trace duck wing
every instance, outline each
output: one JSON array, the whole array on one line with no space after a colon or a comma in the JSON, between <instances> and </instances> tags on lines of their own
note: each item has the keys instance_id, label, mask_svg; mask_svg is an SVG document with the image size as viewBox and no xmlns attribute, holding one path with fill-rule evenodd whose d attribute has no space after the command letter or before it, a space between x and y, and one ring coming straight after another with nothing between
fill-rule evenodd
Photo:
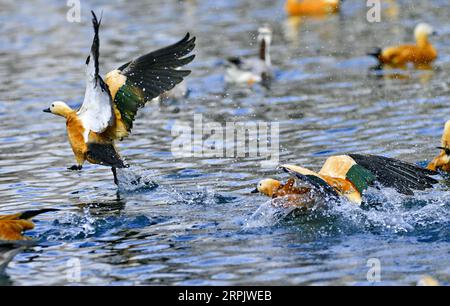
<instances>
[{"instance_id":1,"label":"duck wing","mask_svg":"<svg viewBox=\"0 0 450 306\"><path fill-rule=\"evenodd\" d=\"M339 193L322 178L321 178L320 174L314 172L308 169L297 166L291 165L282 165L278 168L288 173L297 179L305 183L314 191L328 198L339 198Z\"/></svg>"},{"instance_id":2,"label":"duck wing","mask_svg":"<svg viewBox=\"0 0 450 306\"><path fill-rule=\"evenodd\" d=\"M111 96L109 92L108 87L99 74L99 32L100 22L92 10L92 20L94 31L94 36L90 54L87 58L86 63L86 89L83 103L77 113L77 114L81 121L86 132L84 136L86 143L88 140L89 132L92 131L98 133L104 132L107 128L113 124L115 118Z\"/></svg>"},{"instance_id":3,"label":"duck wing","mask_svg":"<svg viewBox=\"0 0 450 306\"><path fill-rule=\"evenodd\" d=\"M348 154L358 165L371 172L375 178L372 182L377 182L386 187L393 188L398 192L407 195L414 195L414 190L424 190L432 187L439 182L430 176L439 174L437 172L423 168L414 164L401 161L394 159L381 156L358 154Z\"/></svg>"},{"instance_id":4,"label":"duck wing","mask_svg":"<svg viewBox=\"0 0 450 306\"><path fill-rule=\"evenodd\" d=\"M183 78L190 74L191 70L183 70L179 68L189 63L194 59L195 55L186 56L195 48L195 37L191 38L188 32L185 37L178 42L174 44L147 54L135 59L108 73L105 78L115 105L120 115L120 123L124 125L129 133L133 126L133 122L139 108L143 107L145 103L159 96L163 93L170 90L179 83L183 81Z\"/></svg>"}]
</instances>

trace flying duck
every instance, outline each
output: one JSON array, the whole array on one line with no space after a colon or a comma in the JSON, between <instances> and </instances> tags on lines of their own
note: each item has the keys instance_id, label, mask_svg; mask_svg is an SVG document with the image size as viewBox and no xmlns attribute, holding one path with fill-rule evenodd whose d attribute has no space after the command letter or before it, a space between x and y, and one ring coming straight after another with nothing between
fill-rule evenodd
<instances>
[{"instance_id":1,"label":"flying duck","mask_svg":"<svg viewBox=\"0 0 450 306\"><path fill-rule=\"evenodd\" d=\"M428 164L427 168L434 171L441 170L446 172L450 172L450 121L447 121L445 125L443 134L441 140L441 146L437 148L441 150L438 156L437 156Z\"/></svg>"},{"instance_id":2,"label":"flying duck","mask_svg":"<svg viewBox=\"0 0 450 306\"><path fill-rule=\"evenodd\" d=\"M396 67L403 67L409 63L411 63L417 66L429 65L436 59L438 54L436 50L429 41L429 36L436 35L436 33L430 25L425 23L419 23L415 28L414 33L416 44L411 44L381 48L376 48L367 54L376 57L380 64L384 64Z\"/></svg>"},{"instance_id":3,"label":"flying duck","mask_svg":"<svg viewBox=\"0 0 450 306\"><path fill-rule=\"evenodd\" d=\"M227 66L225 74L225 82L230 83L245 83L252 86L255 83L265 82L269 81L272 75L271 66L270 47L272 39L272 31L267 25L258 29L258 35L257 40L259 44L259 56L254 58L250 58L232 57L227 59Z\"/></svg>"},{"instance_id":4,"label":"flying duck","mask_svg":"<svg viewBox=\"0 0 450 306\"><path fill-rule=\"evenodd\" d=\"M106 74L104 80L99 74L99 30L100 24L94 12L92 12L92 21L95 34L90 53L86 61L86 88L84 100L80 108L76 111L61 101L54 102L45 111L65 118L68 136L77 164L68 169L73 170L81 170L85 161L111 167L114 177L114 182L118 184L116 168L123 168L128 166L119 155L115 146L115 141L121 140L129 135L138 109L144 106L146 102L151 100L170 90L182 81L191 71L178 69L194 60L194 55L186 56L195 48L195 37L191 39L189 33L180 41L170 46L152 52L137 58Z\"/></svg>"},{"instance_id":5,"label":"flying duck","mask_svg":"<svg viewBox=\"0 0 450 306\"><path fill-rule=\"evenodd\" d=\"M286 0L285 5L285 10L289 16L315 15L317 16L324 15L333 14L339 12L340 8L340 0Z\"/></svg>"},{"instance_id":6,"label":"flying duck","mask_svg":"<svg viewBox=\"0 0 450 306\"><path fill-rule=\"evenodd\" d=\"M345 196L350 202L361 205L363 192L370 186L381 186L394 189L401 194L414 195L414 190L424 190L439 182L430 176L438 174L436 172L405 162L381 156L356 154L329 157L318 173L302 167L291 165L283 165L279 168L292 176L285 185L275 179L266 179L259 182L256 189L251 193L260 193L273 198L277 198L289 195L286 202L291 205L307 208L315 205L318 200L323 198L334 199ZM296 180L303 187L294 187L292 179Z\"/></svg>"}]
</instances>

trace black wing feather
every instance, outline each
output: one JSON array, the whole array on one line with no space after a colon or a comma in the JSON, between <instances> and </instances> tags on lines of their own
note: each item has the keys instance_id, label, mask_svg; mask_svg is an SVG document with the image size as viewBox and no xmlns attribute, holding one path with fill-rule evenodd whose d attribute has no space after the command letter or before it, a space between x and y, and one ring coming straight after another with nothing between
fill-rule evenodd
<instances>
[{"instance_id":1,"label":"black wing feather","mask_svg":"<svg viewBox=\"0 0 450 306\"><path fill-rule=\"evenodd\" d=\"M319 177L311 175L305 175L289 169L282 166L280 166L281 169L289 174L294 176L301 181L304 182L308 183L315 191L320 193L329 198L339 198L339 195L337 191L331 186Z\"/></svg>"},{"instance_id":2,"label":"black wing feather","mask_svg":"<svg viewBox=\"0 0 450 306\"><path fill-rule=\"evenodd\" d=\"M430 176L438 174L435 172L413 164L386 157L380 156L357 154L348 154L355 162L373 173L376 177L376 181L380 183L383 186L396 189L400 193L408 195L413 195L415 190L424 190L438 183L438 181Z\"/></svg>"},{"instance_id":3,"label":"black wing feather","mask_svg":"<svg viewBox=\"0 0 450 306\"><path fill-rule=\"evenodd\" d=\"M122 115L128 131L132 128L134 119L138 109L144 106L146 102L151 100L170 90L178 84L182 82L184 78L190 74L191 70L181 70L179 68L189 63L194 59L195 55L186 56L195 48L195 37L191 38L188 32L183 39L173 45L154 51L127 63L118 68L121 74L126 76L126 82L119 90L115 96L114 101Z\"/></svg>"}]
</instances>

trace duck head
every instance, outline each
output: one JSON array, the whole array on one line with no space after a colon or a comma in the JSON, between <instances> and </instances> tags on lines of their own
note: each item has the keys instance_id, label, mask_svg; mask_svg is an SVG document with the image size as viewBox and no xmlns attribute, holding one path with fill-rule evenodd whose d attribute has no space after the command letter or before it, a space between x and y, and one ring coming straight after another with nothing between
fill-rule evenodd
<instances>
[{"instance_id":1,"label":"duck head","mask_svg":"<svg viewBox=\"0 0 450 306\"><path fill-rule=\"evenodd\" d=\"M440 169L441 170L448 172L450 172L450 120L445 123L444 131L441 140L441 146L436 148L441 150L438 156L437 156L428 164L427 168L435 171Z\"/></svg>"},{"instance_id":2,"label":"duck head","mask_svg":"<svg viewBox=\"0 0 450 306\"><path fill-rule=\"evenodd\" d=\"M429 36L435 36L437 33L433 28L432 26L426 23L420 23L415 27L414 34L415 38L418 43L419 43L422 41L427 41Z\"/></svg>"},{"instance_id":3,"label":"duck head","mask_svg":"<svg viewBox=\"0 0 450 306\"><path fill-rule=\"evenodd\" d=\"M280 181L273 179L264 179L257 183L257 188L250 193L261 193L267 196L272 197L275 193L282 185Z\"/></svg>"},{"instance_id":4,"label":"duck head","mask_svg":"<svg viewBox=\"0 0 450 306\"><path fill-rule=\"evenodd\" d=\"M62 101L56 101L52 103L49 108L43 110L43 112L50 113L60 116L65 117L70 113L74 111L64 102Z\"/></svg>"}]
</instances>

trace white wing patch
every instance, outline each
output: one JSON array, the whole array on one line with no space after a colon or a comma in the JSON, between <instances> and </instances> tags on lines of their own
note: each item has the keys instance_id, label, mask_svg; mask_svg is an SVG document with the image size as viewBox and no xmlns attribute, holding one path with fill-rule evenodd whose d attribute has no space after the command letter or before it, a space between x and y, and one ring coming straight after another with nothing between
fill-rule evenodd
<instances>
[{"instance_id":1,"label":"white wing patch","mask_svg":"<svg viewBox=\"0 0 450 306\"><path fill-rule=\"evenodd\" d=\"M102 133L113 123L114 117L111 98L109 93L106 88L102 87L101 83L103 82L100 78L96 80L91 78L91 74L88 72L88 77L84 101L77 114L81 121L85 130L84 138L87 143L88 139L89 133L91 131L98 133ZM88 70L90 70L91 65L88 65Z\"/></svg>"}]
</instances>

